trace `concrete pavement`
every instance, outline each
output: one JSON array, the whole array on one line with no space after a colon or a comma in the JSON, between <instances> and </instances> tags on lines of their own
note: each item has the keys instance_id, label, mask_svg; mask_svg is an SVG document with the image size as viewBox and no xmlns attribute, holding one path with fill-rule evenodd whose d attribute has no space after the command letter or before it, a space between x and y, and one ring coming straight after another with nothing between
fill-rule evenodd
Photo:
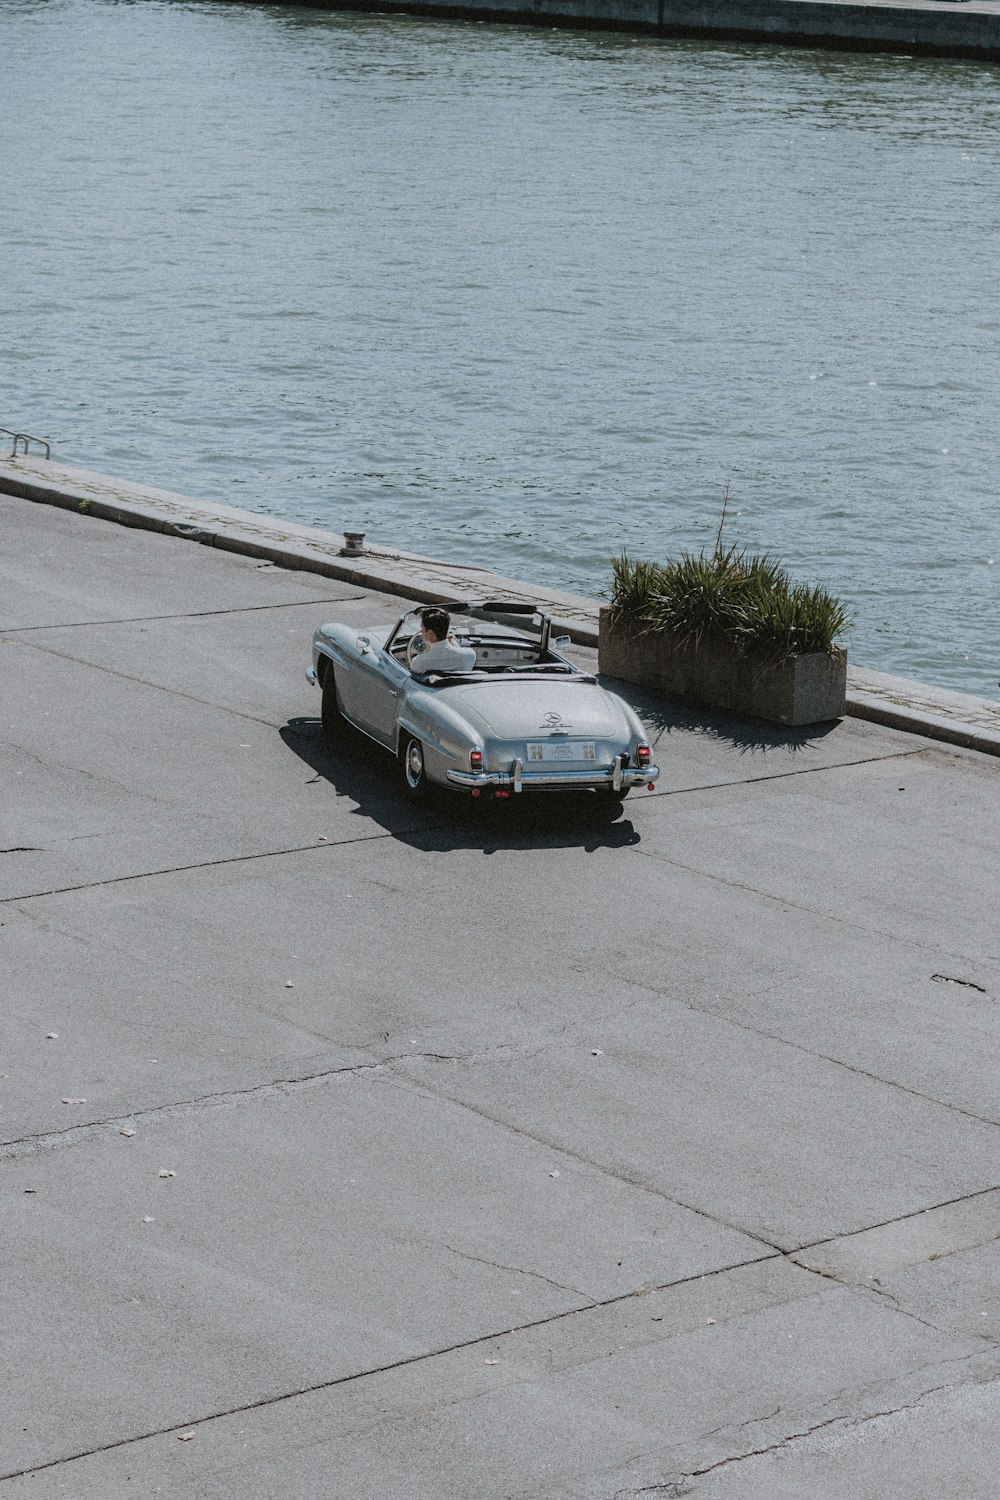
<instances>
[{"instance_id":1,"label":"concrete pavement","mask_svg":"<svg viewBox=\"0 0 1000 1500\"><path fill-rule=\"evenodd\" d=\"M333 754L318 737L318 696L302 677L312 629L325 618L372 623L398 614L400 601L363 586L5 496L1 500L0 963L8 1016L0 1093L4 1356L0 1372L0 1500L104 1500L161 1494L177 1499L633 1500L642 1497L993 1497L1000 1388L1000 1078L996 759L854 718L820 731L780 732L689 713L634 694L657 745L659 790L631 797L617 820L586 803L411 809L390 760L361 745Z\"/></svg>"}]
</instances>

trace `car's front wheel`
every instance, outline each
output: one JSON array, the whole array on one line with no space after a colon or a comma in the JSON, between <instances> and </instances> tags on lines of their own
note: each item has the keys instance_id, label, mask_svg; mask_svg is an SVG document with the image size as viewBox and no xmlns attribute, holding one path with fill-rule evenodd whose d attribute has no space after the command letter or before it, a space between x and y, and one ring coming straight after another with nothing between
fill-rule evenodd
<instances>
[{"instance_id":1,"label":"car's front wheel","mask_svg":"<svg viewBox=\"0 0 1000 1500\"><path fill-rule=\"evenodd\" d=\"M406 736L403 741L402 762L404 777L404 787L407 795L414 800L418 800L425 795L428 787L422 744L416 737Z\"/></svg>"}]
</instances>

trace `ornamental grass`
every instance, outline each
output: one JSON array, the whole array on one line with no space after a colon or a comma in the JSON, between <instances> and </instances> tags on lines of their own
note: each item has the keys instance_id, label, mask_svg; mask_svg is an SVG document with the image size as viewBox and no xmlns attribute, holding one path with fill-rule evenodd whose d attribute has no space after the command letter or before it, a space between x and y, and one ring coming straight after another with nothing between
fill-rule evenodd
<instances>
[{"instance_id":1,"label":"ornamental grass","mask_svg":"<svg viewBox=\"0 0 1000 1500\"><path fill-rule=\"evenodd\" d=\"M822 588L793 584L782 565L767 555L750 555L734 547L724 552L718 544L712 554L682 554L679 560L658 564L633 560L625 553L612 560L613 582L609 611L611 619L635 635L668 634L682 645L696 645L708 640L726 640L742 651L778 661L811 652L824 652L843 659L844 649L836 643L851 621L842 603Z\"/></svg>"}]
</instances>

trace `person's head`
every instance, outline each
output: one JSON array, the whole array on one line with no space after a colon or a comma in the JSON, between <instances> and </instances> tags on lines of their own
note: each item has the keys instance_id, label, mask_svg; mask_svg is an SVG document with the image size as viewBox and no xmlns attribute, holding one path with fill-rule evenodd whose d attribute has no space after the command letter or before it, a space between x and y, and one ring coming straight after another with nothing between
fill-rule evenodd
<instances>
[{"instance_id":1,"label":"person's head","mask_svg":"<svg viewBox=\"0 0 1000 1500\"><path fill-rule=\"evenodd\" d=\"M431 607L420 611L421 631L425 639L431 642L443 641L447 638L450 627L450 617L447 611L438 607Z\"/></svg>"}]
</instances>

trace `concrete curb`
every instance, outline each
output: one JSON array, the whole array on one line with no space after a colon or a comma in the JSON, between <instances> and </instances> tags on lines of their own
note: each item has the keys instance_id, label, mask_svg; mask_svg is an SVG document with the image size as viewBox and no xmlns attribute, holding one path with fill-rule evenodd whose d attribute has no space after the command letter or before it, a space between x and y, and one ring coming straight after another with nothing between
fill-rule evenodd
<instances>
[{"instance_id":1,"label":"concrete curb","mask_svg":"<svg viewBox=\"0 0 1000 1500\"><path fill-rule=\"evenodd\" d=\"M853 716L964 748L1000 757L1000 705L984 700L858 668L848 694L848 713Z\"/></svg>"},{"instance_id":2,"label":"concrete curb","mask_svg":"<svg viewBox=\"0 0 1000 1500\"><path fill-rule=\"evenodd\" d=\"M498 596L536 602L552 614L557 628L579 645L597 648L599 601L530 585L486 570L378 547L369 548L360 558L343 557L344 537L94 473L38 459L0 460L0 493L55 506L131 527L138 527L343 581L352 585L423 602L457 602L465 598ZM862 668L848 668L847 714L895 729L994 756L1000 756L1000 704Z\"/></svg>"},{"instance_id":3,"label":"concrete curb","mask_svg":"<svg viewBox=\"0 0 1000 1500\"><path fill-rule=\"evenodd\" d=\"M597 601L544 587L537 588L469 564L451 563L399 550L370 546L358 557L343 556L343 536L111 477L38 459L0 460L0 492L35 502L60 507L127 526L143 528L346 582L353 585L424 602L458 602L466 598L495 595L540 603L551 613L561 633L569 634L577 644L597 647Z\"/></svg>"},{"instance_id":4,"label":"concrete curb","mask_svg":"<svg viewBox=\"0 0 1000 1500\"><path fill-rule=\"evenodd\" d=\"M964 0L957 10L953 0L890 0L890 4L877 0L304 0L311 9L403 14L498 23L619 31L659 37L867 51L904 51L910 55L953 56L995 63L1000 57L1000 14L990 0ZM303 5L303 0L281 0L283 4Z\"/></svg>"}]
</instances>

